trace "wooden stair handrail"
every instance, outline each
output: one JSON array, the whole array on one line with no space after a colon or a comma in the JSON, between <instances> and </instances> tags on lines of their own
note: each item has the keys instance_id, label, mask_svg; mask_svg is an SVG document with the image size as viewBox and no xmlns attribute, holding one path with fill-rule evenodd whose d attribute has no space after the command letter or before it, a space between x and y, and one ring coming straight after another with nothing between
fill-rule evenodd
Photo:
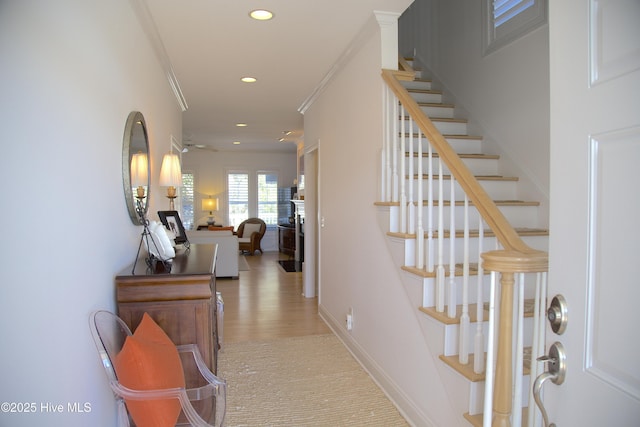
<instances>
[{"instance_id":1,"label":"wooden stair handrail","mask_svg":"<svg viewBox=\"0 0 640 427\"><path fill-rule=\"evenodd\" d=\"M440 157L458 181L464 191L480 213L482 217L495 234L499 241L506 250L519 252L525 254L539 254L540 251L530 248L520 237L471 172L424 112L401 84L396 76L399 71L383 69L382 74L383 79L438 153ZM404 77L405 72L401 74L400 79Z\"/></svg>"}]
</instances>

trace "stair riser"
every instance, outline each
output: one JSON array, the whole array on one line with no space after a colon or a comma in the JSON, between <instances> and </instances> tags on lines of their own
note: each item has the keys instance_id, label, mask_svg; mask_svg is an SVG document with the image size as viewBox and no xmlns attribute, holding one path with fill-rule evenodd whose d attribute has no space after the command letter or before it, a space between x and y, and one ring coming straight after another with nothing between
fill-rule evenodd
<instances>
[{"instance_id":1,"label":"stair riser","mask_svg":"<svg viewBox=\"0 0 640 427\"><path fill-rule=\"evenodd\" d=\"M463 122L446 122L441 121L433 120L433 123L438 130L444 135L467 135L467 123ZM401 133L403 128L407 134L410 129L409 121L406 118L404 121L404 125L401 119L399 119L398 124L398 129ZM413 123L413 132L417 134L418 128L417 124Z\"/></svg>"},{"instance_id":2,"label":"stair riser","mask_svg":"<svg viewBox=\"0 0 640 427\"><path fill-rule=\"evenodd\" d=\"M433 86L431 82L425 81L416 80L412 81L403 81L402 84L406 89L414 89L427 90L431 90Z\"/></svg>"},{"instance_id":3,"label":"stair riser","mask_svg":"<svg viewBox=\"0 0 640 427\"><path fill-rule=\"evenodd\" d=\"M454 107L438 106L421 106L421 110L430 118L454 118Z\"/></svg>"},{"instance_id":4,"label":"stair riser","mask_svg":"<svg viewBox=\"0 0 640 427\"><path fill-rule=\"evenodd\" d=\"M422 307L436 307L435 292L436 281L435 278L423 278L423 290L424 294ZM525 298L530 299L534 298L535 293L536 277L533 273L525 276ZM478 289L478 275L469 277L469 286L468 290L469 294L469 303L474 303L477 301ZM482 280L481 293L482 291L482 302L489 302L490 282L490 274L484 274ZM463 277L457 276L455 279L456 301L458 305L462 303L463 284L464 280ZM445 279L445 290L449 289L449 275ZM445 295L448 295L448 291L446 291ZM445 305L447 300L445 299Z\"/></svg>"},{"instance_id":5,"label":"stair riser","mask_svg":"<svg viewBox=\"0 0 640 427\"><path fill-rule=\"evenodd\" d=\"M493 200L513 200L517 199L517 181L504 181L480 180L480 183L485 190ZM451 200L452 198L450 192L450 180L446 179L443 182L444 200ZM464 193L457 183L454 187L454 200L460 201L464 200ZM434 200L438 200L439 196L439 180L434 180L433 184L433 194ZM426 199L428 192L428 180L423 180L423 194ZM414 186L415 195L417 193L417 187ZM416 180L413 185L417 185Z\"/></svg>"},{"instance_id":6,"label":"stair riser","mask_svg":"<svg viewBox=\"0 0 640 427\"><path fill-rule=\"evenodd\" d=\"M539 208L536 206L498 206L498 208L505 216L514 227L521 228L527 227L535 229L538 225L538 212ZM454 206L454 225L457 230L462 230L464 226L464 206ZM479 215L477 209L473 206L469 206L468 220L470 225L470 229L479 229ZM443 215L444 229L449 230L451 222L451 206L443 206ZM428 208L423 206L423 229L426 231L428 227ZM439 207L435 206L433 214L433 228L437 231L438 221L438 216ZM415 209L417 215L419 209ZM407 209L411 209L410 205Z\"/></svg>"},{"instance_id":7,"label":"stair riser","mask_svg":"<svg viewBox=\"0 0 640 427\"><path fill-rule=\"evenodd\" d=\"M410 92L411 97L418 103L442 103L442 94L438 93L422 92Z\"/></svg>"},{"instance_id":8,"label":"stair riser","mask_svg":"<svg viewBox=\"0 0 640 427\"><path fill-rule=\"evenodd\" d=\"M548 243L548 236L526 236L521 239L534 249L543 250L547 251ZM404 260L404 264L399 265L416 266L415 244L413 243L405 247L406 252L401 259ZM469 242L469 256L470 262L478 262L479 256L478 237L470 237ZM464 244L462 239L456 239L454 246L454 255L456 264L464 262ZM496 249L497 246L495 237L486 237L483 241L483 252ZM450 239L445 238L443 242L443 259L445 263L449 264L450 243ZM438 261L438 254L437 252L439 243L437 238L433 238L432 241L434 257L434 262ZM428 239L425 238L424 248L425 258L425 266L428 259L430 249ZM427 235L427 231L425 231L425 236ZM415 239L406 239L411 240L415 241Z\"/></svg>"},{"instance_id":9,"label":"stair riser","mask_svg":"<svg viewBox=\"0 0 640 427\"><path fill-rule=\"evenodd\" d=\"M445 334L443 355L448 356L459 354L459 337L459 325L445 325ZM523 340L525 347L530 347L532 344L533 328L533 318L529 317L524 319L523 328ZM474 346L474 341L477 325L476 323L471 323L470 329L469 340L467 344L470 351L473 352ZM488 333L488 322L483 322L483 333L485 338L484 342L485 346L484 351L487 350L486 346L487 342L486 338Z\"/></svg>"},{"instance_id":10,"label":"stair riser","mask_svg":"<svg viewBox=\"0 0 640 427\"><path fill-rule=\"evenodd\" d=\"M447 138L448 142L455 151L459 154L475 154L482 153L483 144L481 139L465 139ZM422 137L422 150L424 154L428 153L428 142ZM413 146L413 150L416 154L418 151L418 139L416 136L412 142ZM411 143L408 139L405 143L406 151L408 152Z\"/></svg>"},{"instance_id":11,"label":"stair riser","mask_svg":"<svg viewBox=\"0 0 640 427\"><path fill-rule=\"evenodd\" d=\"M466 158L462 159L465 164L474 175L499 175L499 159ZM414 173L417 173L420 161L422 163L423 173L428 173L429 162L428 158L422 158L415 157L411 158L406 158L405 171L409 172L410 163L413 163L413 169ZM432 169L434 173L438 173L439 163L439 158L432 158ZM447 166L443 162L443 174L450 175L450 172Z\"/></svg>"}]
</instances>

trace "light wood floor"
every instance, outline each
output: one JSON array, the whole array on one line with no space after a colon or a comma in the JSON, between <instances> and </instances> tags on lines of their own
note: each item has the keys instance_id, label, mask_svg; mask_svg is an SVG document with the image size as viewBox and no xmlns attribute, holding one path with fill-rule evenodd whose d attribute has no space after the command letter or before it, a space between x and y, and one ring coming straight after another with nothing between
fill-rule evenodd
<instances>
[{"instance_id":1,"label":"light wood floor","mask_svg":"<svg viewBox=\"0 0 640 427\"><path fill-rule=\"evenodd\" d=\"M277 264L277 259L289 259L286 255L275 252L266 252L262 255L246 256L250 271L239 271L239 280L217 279L217 291L221 292L224 302L224 321L222 339L224 343L254 340L265 340L297 336L332 333L318 314L317 306L318 302L317 298L305 298L302 294L302 273L287 273Z\"/></svg>"}]
</instances>

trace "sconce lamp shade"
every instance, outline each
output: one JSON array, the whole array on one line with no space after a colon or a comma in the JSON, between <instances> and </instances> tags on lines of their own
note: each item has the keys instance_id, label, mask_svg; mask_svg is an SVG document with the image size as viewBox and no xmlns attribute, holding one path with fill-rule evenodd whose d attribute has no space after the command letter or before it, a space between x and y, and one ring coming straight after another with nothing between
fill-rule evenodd
<instances>
[{"instance_id":1,"label":"sconce lamp shade","mask_svg":"<svg viewBox=\"0 0 640 427\"><path fill-rule=\"evenodd\" d=\"M148 185L148 165L147 154L139 152L132 156L131 163L131 183L133 187L140 187Z\"/></svg>"},{"instance_id":2,"label":"sconce lamp shade","mask_svg":"<svg viewBox=\"0 0 640 427\"><path fill-rule=\"evenodd\" d=\"M217 198L214 199L210 197L209 198L203 199L202 202L202 210L204 211L208 211L210 212L219 210L219 199Z\"/></svg>"},{"instance_id":3,"label":"sconce lamp shade","mask_svg":"<svg viewBox=\"0 0 640 427\"><path fill-rule=\"evenodd\" d=\"M169 187L182 187L182 175L180 163L180 160L177 154L172 153L164 155L160 173L159 184L160 186Z\"/></svg>"}]
</instances>

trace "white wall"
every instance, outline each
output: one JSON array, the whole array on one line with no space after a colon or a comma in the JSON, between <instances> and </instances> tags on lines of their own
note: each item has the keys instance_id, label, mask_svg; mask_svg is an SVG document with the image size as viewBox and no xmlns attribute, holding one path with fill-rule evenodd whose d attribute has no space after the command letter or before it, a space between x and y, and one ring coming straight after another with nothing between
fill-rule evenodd
<instances>
[{"instance_id":1,"label":"white wall","mask_svg":"<svg viewBox=\"0 0 640 427\"><path fill-rule=\"evenodd\" d=\"M378 224L378 213L373 203L378 199L378 175L379 153L382 146L382 95L380 30L368 27L364 32L367 37L305 113L305 145L318 146L319 170L319 216L324 218L324 226L318 229L320 269L320 311L350 348L382 384L412 420L423 426L428 418L436 425L456 425L459 414L453 414L441 387L440 380L416 319L417 308L411 305L402 288L399 275L386 246L385 237ZM354 314L354 326L351 332L346 331L344 319L351 306Z\"/></svg>"},{"instance_id":2,"label":"white wall","mask_svg":"<svg viewBox=\"0 0 640 427\"><path fill-rule=\"evenodd\" d=\"M210 195L214 198L219 198L220 210L214 213L216 223L229 224L227 212L228 198L226 187L226 173L231 170L239 170L248 171L253 178L258 171L273 171L278 173L279 187L291 187L297 176L297 159L296 148L292 145L292 151L288 153L242 152L215 152L193 149L182 155L183 170L194 172L195 219L196 224L205 224L208 218L208 214L200 210L202 199ZM270 228L261 241L261 248L266 251L278 251L278 246L277 228ZM258 201L252 201L253 206Z\"/></svg>"},{"instance_id":3,"label":"white wall","mask_svg":"<svg viewBox=\"0 0 640 427\"><path fill-rule=\"evenodd\" d=\"M75 0L33 1L8 0L0 3L0 68L2 148L0 175L4 183L2 221L4 226L0 274L0 340L2 344L0 402L35 402L37 413L0 413L1 426L115 426L114 402L88 328L88 315L96 308L115 309L114 276L134 260L141 229L131 223L125 205L121 175L121 151L125 122L131 110L140 110L145 116L151 141L153 186L157 181L160 159L169 146L170 134L181 134L181 114L163 72L138 23L128 0L94 1ZM91 413L68 414L67 403L90 403ZM42 412L41 403L63 404L64 413ZM151 213L166 201L156 189L151 196Z\"/></svg>"},{"instance_id":4,"label":"white wall","mask_svg":"<svg viewBox=\"0 0 640 427\"><path fill-rule=\"evenodd\" d=\"M549 170L549 66L548 25L544 26L489 55L482 57L481 1L449 0L416 0L400 20L400 32L401 54L415 55L416 59L440 85L469 118L472 132L484 136L488 151L502 155L503 174L519 176L521 181L519 198L542 201L544 205L540 221L542 226L548 226Z\"/></svg>"}]
</instances>

